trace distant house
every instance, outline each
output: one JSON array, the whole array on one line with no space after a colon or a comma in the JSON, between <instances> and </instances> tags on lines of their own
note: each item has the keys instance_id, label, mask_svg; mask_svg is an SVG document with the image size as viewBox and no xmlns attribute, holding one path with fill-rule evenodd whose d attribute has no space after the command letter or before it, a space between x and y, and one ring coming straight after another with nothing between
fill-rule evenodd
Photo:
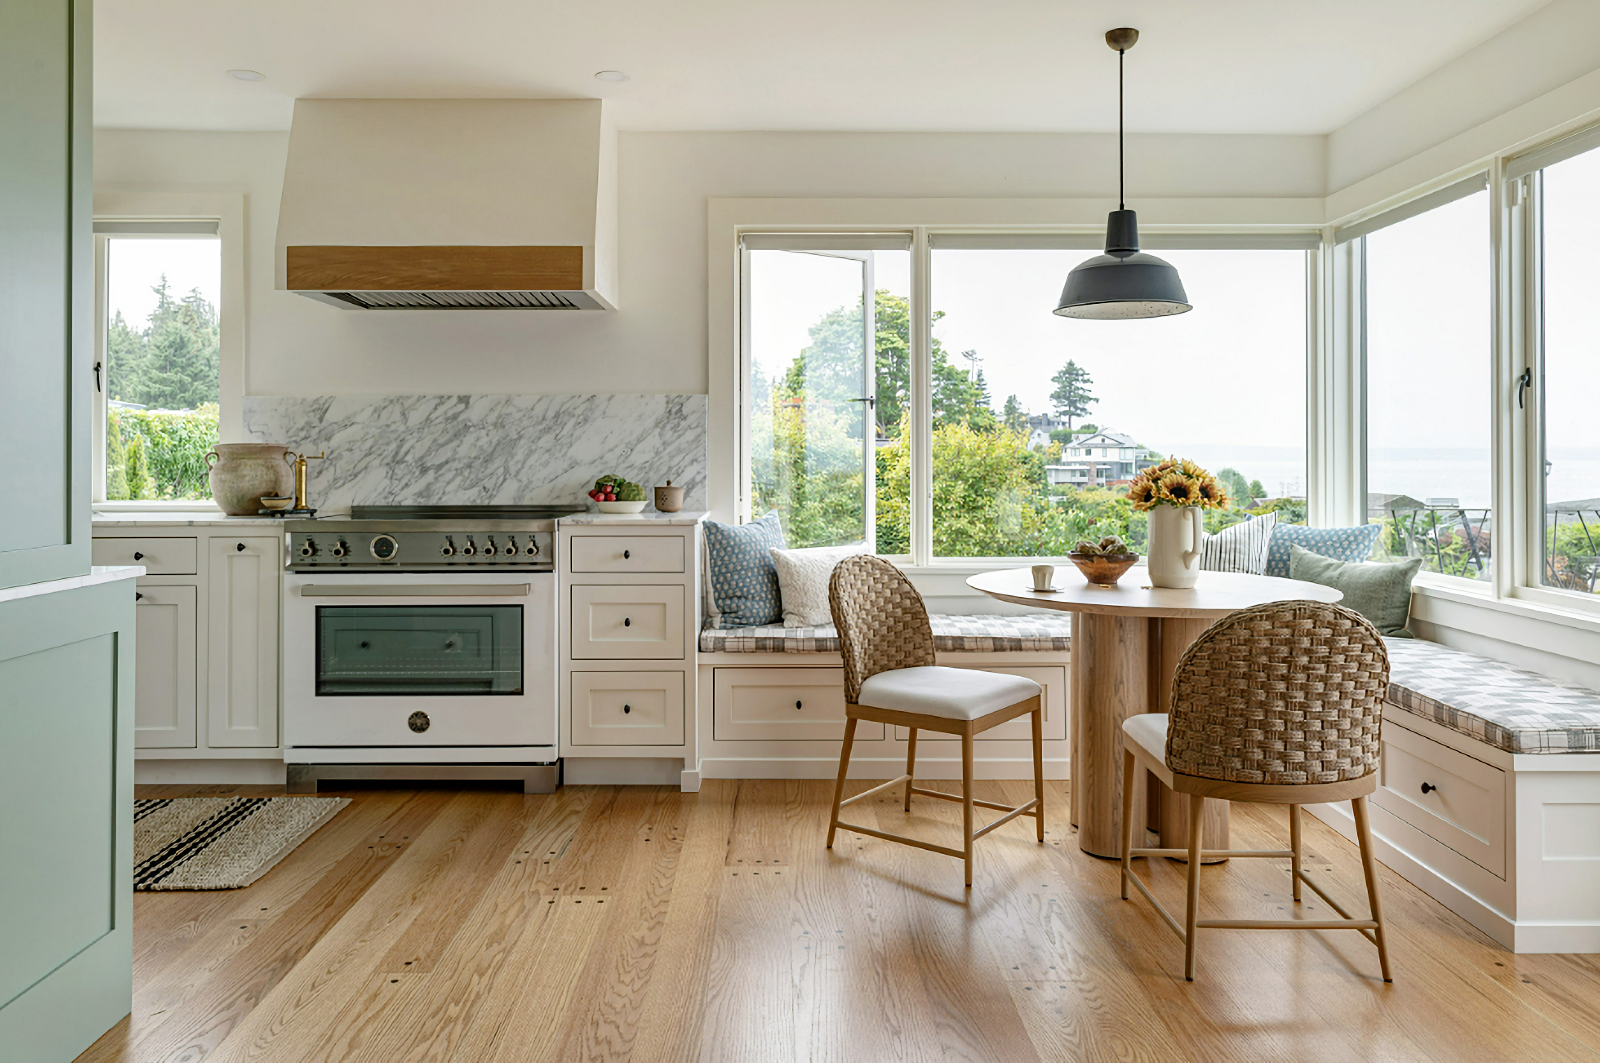
<instances>
[{"instance_id":1,"label":"distant house","mask_svg":"<svg viewBox=\"0 0 1600 1063\"><path fill-rule=\"evenodd\" d=\"M1105 486L1115 481L1128 481L1140 470L1155 463L1146 456L1146 450L1129 436L1109 431L1099 431L1092 434L1075 437L1063 446L1060 464L1045 466L1050 485L1091 486Z\"/></svg>"},{"instance_id":2,"label":"distant house","mask_svg":"<svg viewBox=\"0 0 1600 1063\"><path fill-rule=\"evenodd\" d=\"M1050 432L1066 429L1068 425L1066 418L1047 413L1045 414L1029 415L1027 419L1028 439L1028 448L1047 446L1051 443Z\"/></svg>"}]
</instances>

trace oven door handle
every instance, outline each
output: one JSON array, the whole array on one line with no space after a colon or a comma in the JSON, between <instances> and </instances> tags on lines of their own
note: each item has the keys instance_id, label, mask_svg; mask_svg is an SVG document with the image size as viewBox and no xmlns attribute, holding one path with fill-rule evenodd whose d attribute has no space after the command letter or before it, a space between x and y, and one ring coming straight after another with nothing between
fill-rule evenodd
<instances>
[{"instance_id":1,"label":"oven door handle","mask_svg":"<svg viewBox=\"0 0 1600 1063\"><path fill-rule=\"evenodd\" d=\"M470 598L483 597L527 597L531 591L531 583L516 584L372 584L354 585L346 584L324 585L309 584L299 587L301 597L425 597L429 596Z\"/></svg>"}]
</instances>

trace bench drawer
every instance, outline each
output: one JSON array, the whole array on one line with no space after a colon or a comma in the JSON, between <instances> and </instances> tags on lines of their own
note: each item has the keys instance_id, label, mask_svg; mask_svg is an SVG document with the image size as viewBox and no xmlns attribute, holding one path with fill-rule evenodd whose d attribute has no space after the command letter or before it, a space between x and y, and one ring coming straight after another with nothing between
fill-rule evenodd
<instances>
[{"instance_id":1,"label":"bench drawer","mask_svg":"<svg viewBox=\"0 0 1600 1063\"><path fill-rule=\"evenodd\" d=\"M1379 786L1371 802L1499 877L1505 877L1505 772L1411 731L1387 718L1384 722Z\"/></svg>"},{"instance_id":2,"label":"bench drawer","mask_svg":"<svg viewBox=\"0 0 1600 1063\"><path fill-rule=\"evenodd\" d=\"M191 575L197 573L197 539L190 537L97 537L92 539L92 563L97 566L144 565L147 575Z\"/></svg>"},{"instance_id":3,"label":"bench drawer","mask_svg":"<svg viewBox=\"0 0 1600 1063\"><path fill-rule=\"evenodd\" d=\"M1067 715L1066 670L1061 667L1008 667L996 666L979 669L1033 680L1041 686L1043 706L1042 736L1045 741L1067 738ZM976 741L996 740L1031 741L1031 720L1029 716L1021 716L974 736ZM919 742L959 741L959 736L946 733L919 731ZM895 739L903 741L908 738L908 728L896 726Z\"/></svg>"},{"instance_id":4,"label":"bench drawer","mask_svg":"<svg viewBox=\"0 0 1600 1063\"><path fill-rule=\"evenodd\" d=\"M572 572L593 573L681 573L685 571L686 541L683 536L584 536L572 536L570 567Z\"/></svg>"},{"instance_id":5,"label":"bench drawer","mask_svg":"<svg viewBox=\"0 0 1600 1063\"><path fill-rule=\"evenodd\" d=\"M846 720L842 668L718 668L714 670L713 699L713 739L720 741L841 741ZM857 727L856 742L883 740L884 724L861 720Z\"/></svg>"},{"instance_id":6,"label":"bench drawer","mask_svg":"<svg viewBox=\"0 0 1600 1063\"><path fill-rule=\"evenodd\" d=\"M570 657L575 660L594 659L683 659L685 655L684 589L681 585L612 586L581 585L571 588Z\"/></svg>"},{"instance_id":7,"label":"bench drawer","mask_svg":"<svg viewBox=\"0 0 1600 1063\"><path fill-rule=\"evenodd\" d=\"M682 745L684 741L684 673L675 671L572 672L570 743L574 745L628 746L633 745Z\"/></svg>"}]
</instances>

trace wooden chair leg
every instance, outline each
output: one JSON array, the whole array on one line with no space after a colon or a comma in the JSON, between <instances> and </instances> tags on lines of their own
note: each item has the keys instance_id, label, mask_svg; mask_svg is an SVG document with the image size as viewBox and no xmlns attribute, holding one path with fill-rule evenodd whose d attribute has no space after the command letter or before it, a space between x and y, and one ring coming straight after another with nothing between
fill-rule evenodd
<instances>
[{"instance_id":1,"label":"wooden chair leg","mask_svg":"<svg viewBox=\"0 0 1600 1063\"><path fill-rule=\"evenodd\" d=\"M1293 865L1291 874L1292 894L1293 901L1297 903L1302 900L1302 892L1300 874L1303 868L1301 806L1291 804L1289 808L1290 843Z\"/></svg>"},{"instance_id":2,"label":"wooden chair leg","mask_svg":"<svg viewBox=\"0 0 1600 1063\"><path fill-rule=\"evenodd\" d=\"M905 773L908 777L905 786L904 793L903 810L909 812L914 782L913 778L917 744L917 728L909 728L906 765Z\"/></svg>"},{"instance_id":3,"label":"wooden chair leg","mask_svg":"<svg viewBox=\"0 0 1600 1063\"><path fill-rule=\"evenodd\" d=\"M970 732L962 735L962 767L963 823L965 882L967 888L971 888L973 880L973 854L974 844L973 833L974 827L973 782L974 738Z\"/></svg>"},{"instance_id":4,"label":"wooden chair leg","mask_svg":"<svg viewBox=\"0 0 1600 1063\"><path fill-rule=\"evenodd\" d=\"M1352 800L1353 813L1357 829L1359 844L1372 919L1377 925L1374 934L1379 955L1382 977L1385 982L1392 982L1385 933L1385 926L1381 903L1366 797L1362 796Z\"/></svg>"},{"instance_id":5,"label":"wooden chair leg","mask_svg":"<svg viewBox=\"0 0 1600 1063\"><path fill-rule=\"evenodd\" d=\"M1032 723L1032 747L1034 767L1034 781L1036 832L1037 841L1041 844L1045 842L1044 790L1042 744L1042 722L1043 710L1042 705L1031 713Z\"/></svg>"},{"instance_id":6,"label":"wooden chair leg","mask_svg":"<svg viewBox=\"0 0 1600 1063\"><path fill-rule=\"evenodd\" d=\"M1199 893L1202 845L1204 797L1190 794L1189 815L1187 902L1185 936L1185 979L1193 982L1195 973L1196 927Z\"/></svg>"},{"instance_id":7,"label":"wooden chair leg","mask_svg":"<svg viewBox=\"0 0 1600 1063\"><path fill-rule=\"evenodd\" d=\"M848 717L846 724L841 752L839 768L832 806L830 824L825 848L832 849L839 820L840 810L854 738L858 722L855 717Z\"/></svg>"},{"instance_id":8,"label":"wooden chair leg","mask_svg":"<svg viewBox=\"0 0 1600 1063\"><path fill-rule=\"evenodd\" d=\"M1123 760L1123 773L1121 803L1121 899L1125 901L1129 899L1129 876L1131 872L1131 850L1133 846L1133 814L1135 777L1137 773L1137 760L1131 751L1125 750Z\"/></svg>"}]
</instances>

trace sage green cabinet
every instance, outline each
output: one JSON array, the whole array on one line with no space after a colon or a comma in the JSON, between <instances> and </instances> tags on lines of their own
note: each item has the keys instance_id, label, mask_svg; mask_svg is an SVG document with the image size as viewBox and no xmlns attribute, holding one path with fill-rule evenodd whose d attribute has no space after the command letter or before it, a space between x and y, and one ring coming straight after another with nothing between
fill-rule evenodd
<instances>
[{"instance_id":1,"label":"sage green cabinet","mask_svg":"<svg viewBox=\"0 0 1600 1063\"><path fill-rule=\"evenodd\" d=\"M0 5L0 234L0 449L9 504L0 511L0 589L87 573L89 569L90 417L93 377L93 284L90 0L5 0Z\"/></svg>"}]
</instances>

